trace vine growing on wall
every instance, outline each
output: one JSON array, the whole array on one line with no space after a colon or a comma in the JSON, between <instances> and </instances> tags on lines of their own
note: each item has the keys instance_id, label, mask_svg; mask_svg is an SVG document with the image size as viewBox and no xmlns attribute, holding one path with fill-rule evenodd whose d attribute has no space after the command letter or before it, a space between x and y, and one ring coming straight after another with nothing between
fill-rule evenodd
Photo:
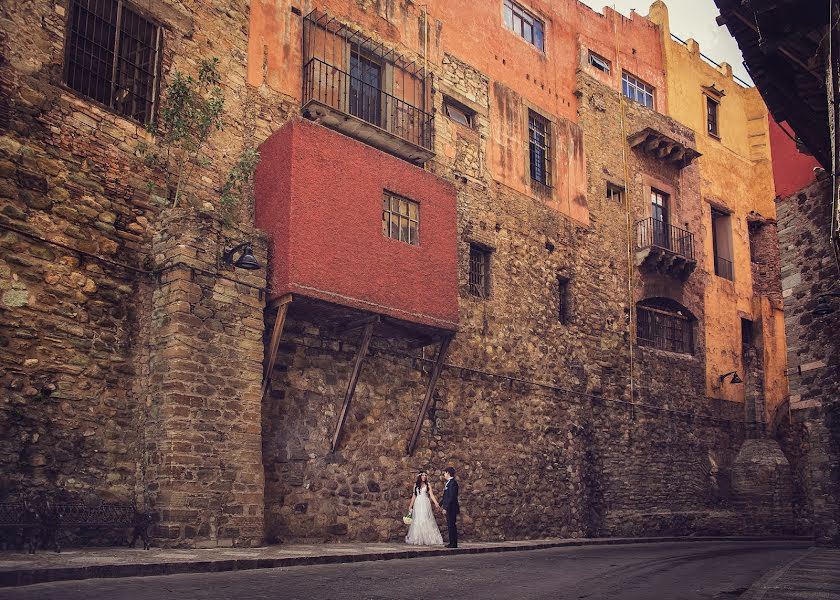
<instances>
[{"instance_id":1,"label":"vine growing on wall","mask_svg":"<svg viewBox=\"0 0 840 600\"><path fill-rule=\"evenodd\" d=\"M153 143L141 143L137 148L146 165L162 174L164 182L164 197L174 208L181 205L198 169L213 167L214 161L206 152L215 133L222 130L226 107L218 68L219 58L201 60L196 77L175 71L161 101L158 118L146 128L154 137ZM246 187L253 177L259 157L258 150L246 149L241 153L218 192L221 207L231 213ZM148 182L149 193L154 193L158 190L155 182Z\"/></svg>"}]
</instances>

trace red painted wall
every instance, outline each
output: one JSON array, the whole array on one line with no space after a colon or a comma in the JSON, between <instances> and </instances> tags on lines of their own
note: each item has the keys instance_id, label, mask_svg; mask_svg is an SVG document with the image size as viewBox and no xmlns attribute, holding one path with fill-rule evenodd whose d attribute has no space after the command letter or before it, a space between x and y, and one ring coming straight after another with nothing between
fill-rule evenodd
<instances>
[{"instance_id":1,"label":"red painted wall","mask_svg":"<svg viewBox=\"0 0 840 600\"><path fill-rule=\"evenodd\" d=\"M797 192L815 179L813 169L820 166L817 160L812 156L803 154L798 151L794 142L782 130L780 125L770 115L769 120L769 129L775 192L777 197L786 197ZM785 125L787 131L792 132L791 128Z\"/></svg>"},{"instance_id":2,"label":"red painted wall","mask_svg":"<svg viewBox=\"0 0 840 600\"><path fill-rule=\"evenodd\" d=\"M457 328L458 310L456 191L451 184L415 166L309 121L294 118L261 145L261 157L256 174L256 225L271 235L272 297L289 292L383 314L410 321L453 330ZM385 237L382 232L382 202L385 189L420 203L419 232L420 244L415 246Z\"/></svg>"}]
</instances>

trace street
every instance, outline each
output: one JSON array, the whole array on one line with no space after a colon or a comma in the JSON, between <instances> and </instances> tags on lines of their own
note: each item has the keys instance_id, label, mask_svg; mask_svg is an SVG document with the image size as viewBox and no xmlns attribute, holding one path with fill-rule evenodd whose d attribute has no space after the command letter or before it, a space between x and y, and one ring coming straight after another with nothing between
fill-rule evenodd
<instances>
[{"instance_id":1,"label":"street","mask_svg":"<svg viewBox=\"0 0 840 600\"><path fill-rule=\"evenodd\" d=\"M109 599L132 600L276 599L385 600L433 598L483 599L542 599L679 600L736 598L764 574L807 553L809 542L711 542L640 544L547 549L531 551L449 556L232 572L136 578L86 580L44 584L0 590L0 599L41 600Z\"/></svg>"}]
</instances>

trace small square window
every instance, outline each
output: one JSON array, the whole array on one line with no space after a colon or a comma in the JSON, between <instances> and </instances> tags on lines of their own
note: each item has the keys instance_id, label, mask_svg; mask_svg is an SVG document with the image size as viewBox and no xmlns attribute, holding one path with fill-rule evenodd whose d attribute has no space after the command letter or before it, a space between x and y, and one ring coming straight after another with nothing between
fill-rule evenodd
<instances>
[{"instance_id":1,"label":"small square window","mask_svg":"<svg viewBox=\"0 0 840 600\"><path fill-rule=\"evenodd\" d=\"M445 97L444 100L444 110L448 118L466 127L472 128L474 121L474 112L451 98Z\"/></svg>"},{"instance_id":2,"label":"small square window","mask_svg":"<svg viewBox=\"0 0 840 600\"><path fill-rule=\"evenodd\" d=\"M413 245L419 245L419 203L391 193L386 191L383 196L382 229L384 236Z\"/></svg>"},{"instance_id":3,"label":"small square window","mask_svg":"<svg viewBox=\"0 0 840 600\"><path fill-rule=\"evenodd\" d=\"M489 298L490 251L475 244L470 244L469 265L469 294L476 297L485 298Z\"/></svg>"},{"instance_id":4,"label":"small square window","mask_svg":"<svg viewBox=\"0 0 840 600\"><path fill-rule=\"evenodd\" d=\"M620 204L622 203L624 198L625 188L612 183L608 182L606 188L606 198L609 200L614 201Z\"/></svg>"},{"instance_id":5,"label":"small square window","mask_svg":"<svg viewBox=\"0 0 840 600\"><path fill-rule=\"evenodd\" d=\"M607 74L611 72L610 62L606 59L590 51L588 56L589 64L599 70Z\"/></svg>"},{"instance_id":6,"label":"small square window","mask_svg":"<svg viewBox=\"0 0 840 600\"><path fill-rule=\"evenodd\" d=\"M625 71L622 75L622 91L624 96L631 100L643 105L648 108L654 109L654 88Z\"/></svg>"}]
</instances>

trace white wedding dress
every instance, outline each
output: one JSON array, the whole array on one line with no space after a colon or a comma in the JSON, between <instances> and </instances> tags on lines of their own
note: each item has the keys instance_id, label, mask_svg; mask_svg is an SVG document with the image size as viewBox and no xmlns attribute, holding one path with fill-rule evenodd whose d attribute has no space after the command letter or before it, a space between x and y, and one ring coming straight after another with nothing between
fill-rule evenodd
<instances>
[{"instance_id":1,"label":"white wedding dress","mask_svg":"<svg viewBox=\"0 0 840 600\"><path fill-rule=\"evenodd\" d=\"M429 499L428 488L424 488L416 497L414 502L412 516L412 521L406 537L406 543L413 545L421 545L428 546L443 545L443 539L435 519L430 498Z\"/></svg>"}]
</instances>

